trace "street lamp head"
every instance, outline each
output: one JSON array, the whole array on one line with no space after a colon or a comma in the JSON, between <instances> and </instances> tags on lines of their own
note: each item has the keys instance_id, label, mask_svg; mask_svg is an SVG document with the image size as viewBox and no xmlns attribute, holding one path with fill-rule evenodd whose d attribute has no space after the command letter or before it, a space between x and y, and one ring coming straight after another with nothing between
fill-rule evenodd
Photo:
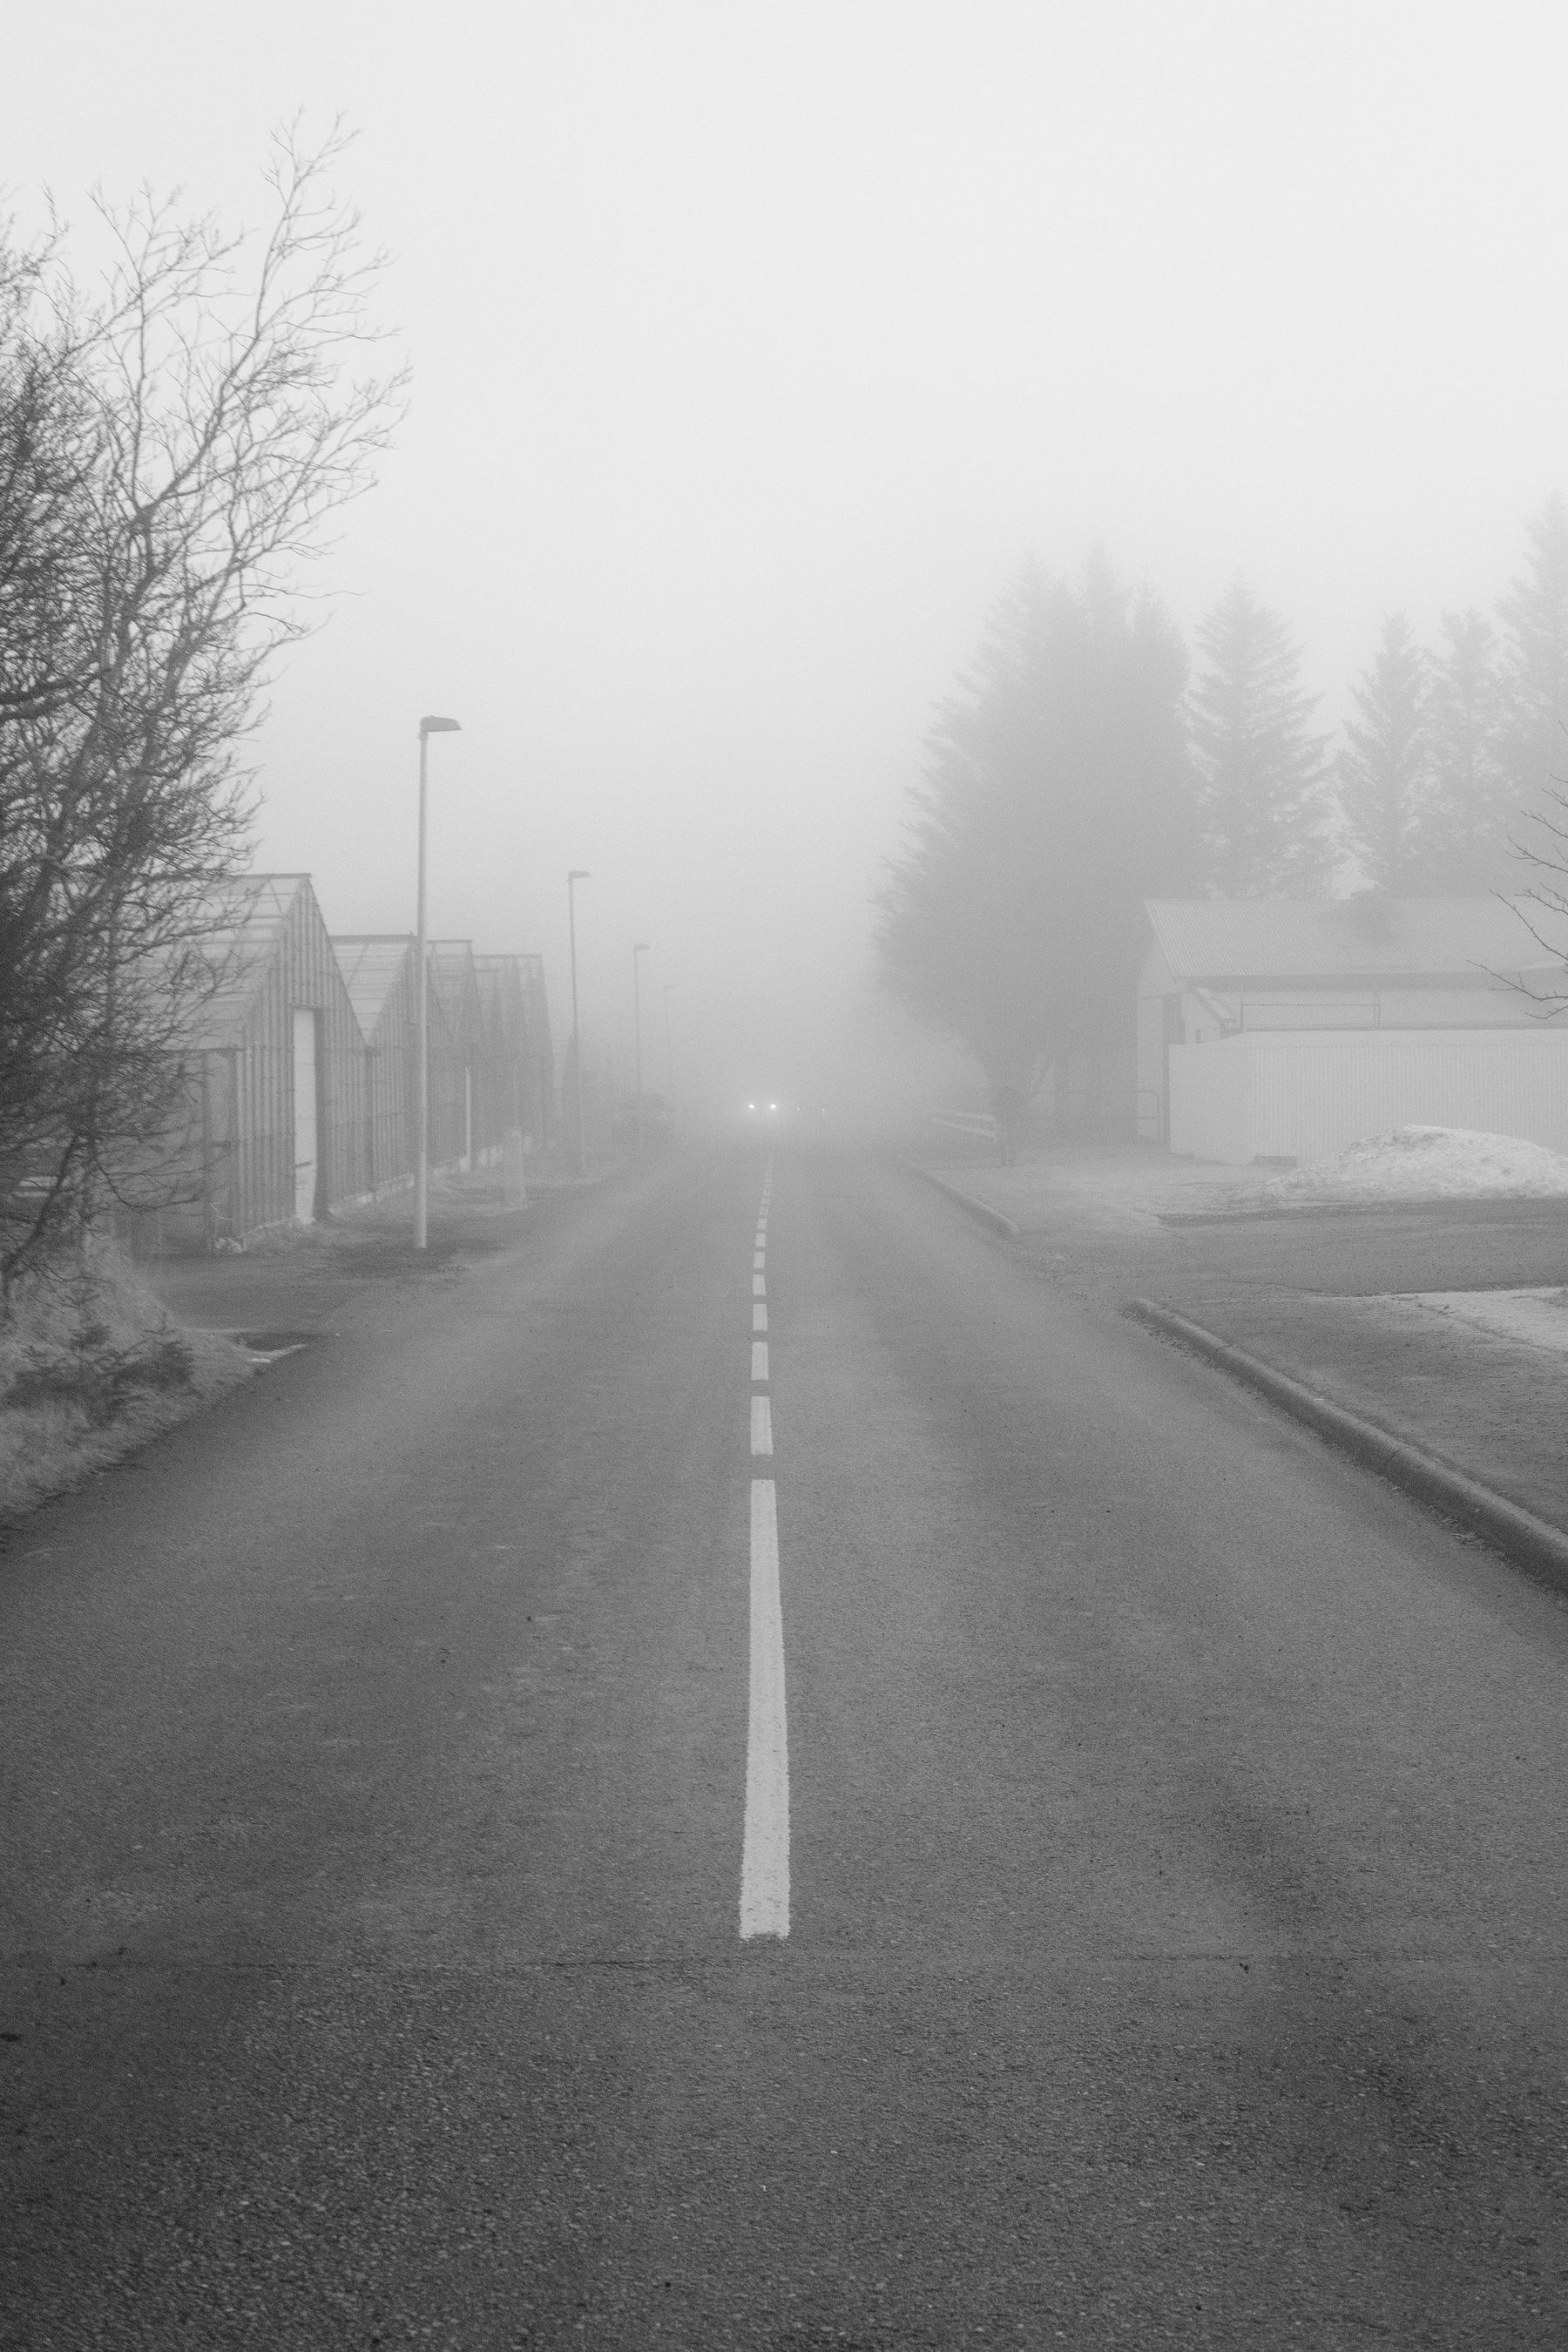
<instances>
[{"instance_id":1,"label":"street lamp head","mask_svg":"<svg viewBox=\"0 0 1568 2352\"><path fill-rule=\"evenodd\" d=\"M567 877L569 887L580 879L592 878L589 869L571 869Z\"/></svg>"},{"instance_id":2,"label":"street lamp head","mask_svg":"<svg viewBox=\"0 0 1568 2352\"><path fill-rule=\"evenodd\" d=\"M650 951L650 943L644 941L634 942L633 950L634 958L642 952Z\"/></svg>"},{"instance_id":3,"label":"street lamp head","mask_svg":"<svg viewBox=\"0 0 1568 2352\"><path fill-rule=\"evenodd\" d=\"M451 731L461 731L460 722L449 717L435 716L425 716L420 719L417 730L422 738L436 732Z\"/></svg>"}]
</instances>

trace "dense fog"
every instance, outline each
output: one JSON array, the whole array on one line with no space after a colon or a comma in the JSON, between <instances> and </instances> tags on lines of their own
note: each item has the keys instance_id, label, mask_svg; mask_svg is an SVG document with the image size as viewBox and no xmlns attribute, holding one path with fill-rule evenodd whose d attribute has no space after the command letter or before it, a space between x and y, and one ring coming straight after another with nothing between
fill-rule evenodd
<instances>
[{"instance_id":1,"label":"dense fog","mask_svg":"<svg viewBox=\"0 0 1568 2352\"><path fill-rule=\"evenodd\" d=\"M358 135L339 177L387 257L376 303L413 374L406 423L308 585L330 617L281 663L258 738L259 866L308 869L334 930L412 927L417 717L443 711L464 730L432 746L432 929L547 955L558 1048L567 1034L566 871L592 870L578 897L586 1054L629 1083L633 941L644 940L650 1078L684 1102L730 1105L758 1090L853 1107L922 1074L921 1034L874 982L871 908L934 722L1027 562L1070 583L1100 556L1133 600L1147 587L1185 656L1239 576L1300 653L1299 685L1331 762L1390 614L1437 648L1444 613L1493 612L1527 565L1529 527L1568 476L1564 454L1563 16L1554 7L941 5L581 5L447 12L286 0L258 16L155 0L33 14L10 27L0 119L0 166L19 227L37 231L51 193L86 276L102 249L88 192L183 187L184 205L256 219L268 133L297 114L323 134L341 113Z\"/></svg>"}]
</instances>

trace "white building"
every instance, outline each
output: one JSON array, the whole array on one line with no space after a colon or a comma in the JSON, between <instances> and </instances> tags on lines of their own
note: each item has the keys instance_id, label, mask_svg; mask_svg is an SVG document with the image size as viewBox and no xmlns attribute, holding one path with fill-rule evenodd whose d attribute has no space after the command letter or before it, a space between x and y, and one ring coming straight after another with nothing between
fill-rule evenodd
<instances>
[{"instance_id":1,"label":"white building","mask_svg":"<svg viewBox=\"0 0 1568 2352\"><path fill-rule=\"evenodd\" d=\"M1535 904L1493 897L1392 900L1369 895L1342 901L1153 900L1147 903L1150 929L1137 1005L1139 1134L1198 1157L1243 1163L1257 1158L1310 1160L1403 1124L1447 1125L1510 1133L1568 1150L1568 970L1541 938L1550 919Z\"/></svg>"}]
</instances>

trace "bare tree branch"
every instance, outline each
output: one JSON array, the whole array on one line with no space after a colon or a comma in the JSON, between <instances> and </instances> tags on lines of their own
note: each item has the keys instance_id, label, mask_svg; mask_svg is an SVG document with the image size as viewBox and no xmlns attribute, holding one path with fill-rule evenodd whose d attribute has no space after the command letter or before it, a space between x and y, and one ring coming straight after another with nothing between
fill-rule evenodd
<instances>
[{"instance_id":1,"label":"bare tree branch","mask_svg":"<svg viewBox=\"0 0 1568 2352\"><path fill-rule=\"evenodd\" d=\"M71 278L58 233L28 248L0 229L0 1288L105 1196L144 1194L159 1182L158 1144L182 1102L194 1016L218 976L199 943L215 923L214 888L247 855L251 781L239 758L273 662L317 617L300 595L300 572L325 551L330 518L368 488L403 409L404 374L351 372L380 340L369 316L382 257L363 251L358 216L331 189L349 142L340 127L312 150L293 125L276 135L264 174L272 213L259 240L145 190L122 208L95 198L113 256L97 299L87 301Z\"/></svg>"}]
</instances>

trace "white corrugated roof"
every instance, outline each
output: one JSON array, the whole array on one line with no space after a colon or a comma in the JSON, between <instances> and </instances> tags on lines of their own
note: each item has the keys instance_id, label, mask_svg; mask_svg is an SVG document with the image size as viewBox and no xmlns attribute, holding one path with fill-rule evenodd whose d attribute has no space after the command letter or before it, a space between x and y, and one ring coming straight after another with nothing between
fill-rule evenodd
<instances>
[{"instance_id":1,"label":"white corrugated roof","mask_svg":"<svg viewBox=\"0 0 1568 2352\"><path fill-rule=\"evenodd\" d=\"M1485 982L1489 974L1552 970L1568 956L1568 923L1533 904L1490 896L1394 899L1302 900L1158 899L1145 902L1156 941L1173 975L1184 982L1216 984L1317 979L1410 979ZM1542 942L1563 935L1563 956Z\"/></svg>"}]
</instances>

